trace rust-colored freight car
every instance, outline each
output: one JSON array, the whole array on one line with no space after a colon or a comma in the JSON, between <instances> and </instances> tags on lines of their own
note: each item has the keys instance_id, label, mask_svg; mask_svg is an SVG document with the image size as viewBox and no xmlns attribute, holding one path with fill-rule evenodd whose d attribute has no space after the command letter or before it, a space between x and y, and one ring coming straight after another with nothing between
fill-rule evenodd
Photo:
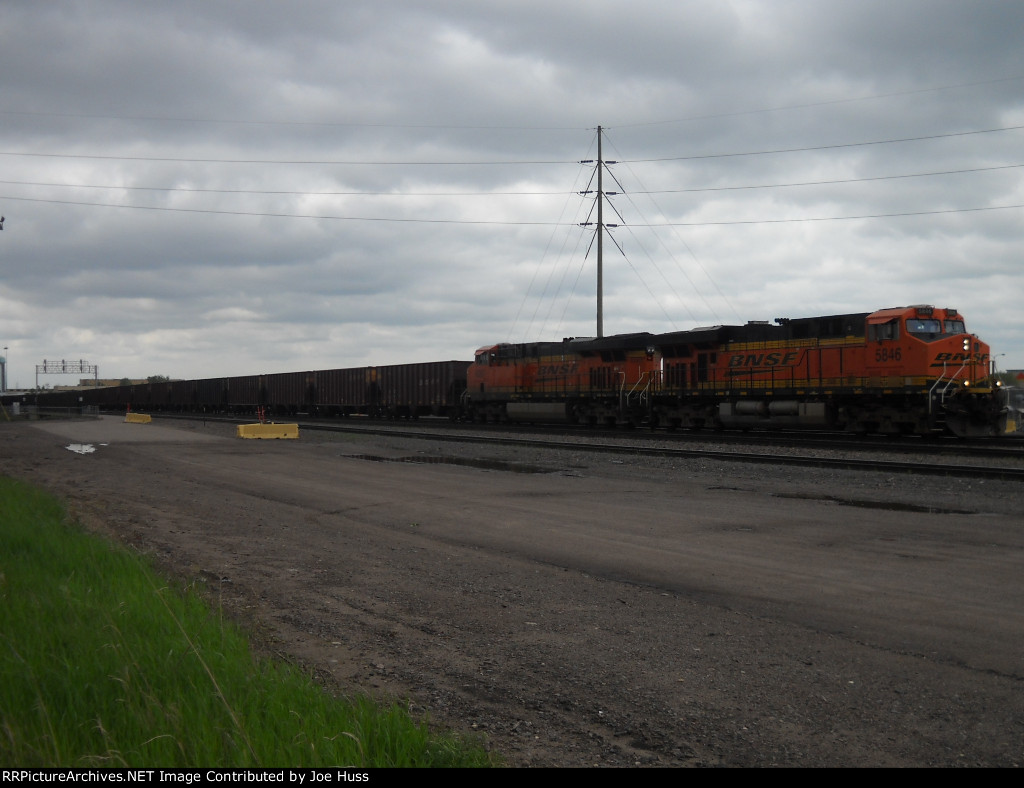
<instances>
[{"instance_id":1,"label":"rust-colored freight car","mask_svg":"<svg viewBox=\"0 0 1024 788\"><path fill-rule=\"evenodd\" d=\"M374 367L352 368L324 370L315 372L315 406L317 414L325 416L347 416L357 414L369 414L378 399L376 392L376 376Z\"/></svg>"},{"instance_id":2,"label":"rust-colored freight car","mask_svg":"<svg viewBox=\"0 0 1024 788\"><path fill-rule=\"evenodd\" d=\"M173 412L185 412L193 408L196 397L195 392L196 385L196 381L192 380L172 380L167 382L167 395L166 410Z\"/></svg>"},{"instance_id":3,"label":"rust-colored freight car","mask_svg":"<svg viewBox=\"0 0 1024 788\"><path fill-rule=\"evenodd\" d=\"M279 416L293 416L312 413L315 409L317 385L317 372L290 372L288 373L274 373L260 376L260 390L261 402L266 408L268 415Z\"/></svg>"},{"instance_id":4,"label":"rust-colored freight car","mask_svg":"<svg viewBox=\"0 0 1024 788\"><path fill-rule=\"evenodd\" d=\"M151 412L158 412L169 410L170 389L170 381L155 381L147 384L147 398L148 402L147 407Z\"/></svg>"},{"instance_id":5,"label":"rust-colored freight car","mask_svg":"<svg viewBox=\"0 0 1024 788\"><path fill-rule=\"evenodd\" d=\"M202 379L194 381L194 388L191 393L193 400L191 410L203 413L218 413L227 412L229 403L227 383L228 379L224 378L214 378L210 379Z\"/></svg>"},{"instance_id":6,"label":"rust-colored freight car","mask_svg":"<svg viewBox=\"0 0 1024 788\"><path fill-rule=\"evenodd\" d=\"M415 418L421 416L447 416L453 418L458 415L461 396L466 387L467 370L470 364L464 361L442 361L376 367L377 388L379 393L378 411L380 415L389 418Z\"/></svg>"},{"instance_id":7,"label":"rust-colored freight car","mask_svg":"<svg viewBox=\"0 0 1024 788\"><path fill-rule=\"evenodd\" d=\"M234 414L255 414L258 408L262 405L260 377L256 375L248 375L225 378L225 387L227 399L227 412Z\"/></svg>"}]
</instances>

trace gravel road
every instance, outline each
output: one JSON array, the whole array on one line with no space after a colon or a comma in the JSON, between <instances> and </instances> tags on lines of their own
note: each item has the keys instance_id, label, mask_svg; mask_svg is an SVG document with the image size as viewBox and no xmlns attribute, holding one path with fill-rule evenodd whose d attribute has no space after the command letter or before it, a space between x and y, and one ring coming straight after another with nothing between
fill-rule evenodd
<instances>
[{"instance_id":1,"label":"gravel road","mask_svg":"<svg viewBox=\"0 0 1024 788\"><path fill-rule=\"evenodd\" d=\"M231 427L200 422L140 425L105 417L95 421L0 424L0 473L33 481L63 496L86 526L137 547L182 582L196 582L250 628L265 649L313 669L330 690L396 697L436 723L479 734L513 766L1018 766L1024 761L1024 504L1020 484L661 459L304 432L298 441L236 440ZM93 447L91 454L68 450L72 443Z\"/></svg>"}]
</instances>

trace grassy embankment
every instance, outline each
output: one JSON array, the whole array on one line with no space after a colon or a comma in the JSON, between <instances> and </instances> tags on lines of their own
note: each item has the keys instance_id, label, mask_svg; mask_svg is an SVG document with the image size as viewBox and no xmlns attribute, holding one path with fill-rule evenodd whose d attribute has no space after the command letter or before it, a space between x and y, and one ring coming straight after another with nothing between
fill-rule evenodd
<instances>
[{"instance_id":1,"label":"grassy embankment","mask_svg":"<svg viewBox=\"0 0 1024 788\"><path fill-rule=\"evenodd\" d=\"M334 700L296 667L255 657L242 633L212 610L196 592L172 590L140 557L121 547L89 535L69 522L63 506L51 497L24 484L0 477L0 765L24 767L168 767L491 766L487 752L454 736L436 735L397 706L383 708L368 699Z\"/></svg>"}]
</instances>

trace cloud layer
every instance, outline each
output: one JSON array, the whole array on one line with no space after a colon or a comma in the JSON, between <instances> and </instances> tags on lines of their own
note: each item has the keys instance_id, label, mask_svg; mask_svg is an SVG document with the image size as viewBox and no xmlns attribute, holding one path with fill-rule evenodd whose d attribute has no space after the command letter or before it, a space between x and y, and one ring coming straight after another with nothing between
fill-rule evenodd
<instances>
[{"instance_id":1,"label":"cloud layer","mask_svg":"<svg viewBox=\"0 0 1024 788\"><path fill-rule=\"evenodd\" d=\"M9 348L10 383L28 387L43 359L87 359L106 377L203 377L470 357L482 343L594 334L595 286L591 195L597 125L605 127L603 158L608 160L606 222L618 224L605 243L605 332L666 331L701 325L857 311L914 303L958 307L1008 368L1024 368L1024 334L1020 327L1024 81L1024 6L1015 3L794 1L698 2L456 2L141 3L100 0L55 4L13 1L0 16L0 214L0 343Z\"/></svg>"}]
</instances>

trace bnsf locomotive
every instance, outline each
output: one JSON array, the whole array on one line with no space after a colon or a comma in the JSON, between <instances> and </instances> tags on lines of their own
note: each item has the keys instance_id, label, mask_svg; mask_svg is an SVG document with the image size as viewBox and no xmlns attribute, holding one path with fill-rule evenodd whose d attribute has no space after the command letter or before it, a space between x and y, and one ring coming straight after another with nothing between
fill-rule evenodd
<instances>
[{"instance_id":1,"label":"bnsf locomotive","mask_svg":"<svg viewBox=\"0 0 1024 788\"><path fill-rule=\"evenodd\" d=\"M436 415L479 421L513 421L643 425L688 428L735 428L807 426L850 431L978 436L1013 432L1021 419L1021 402L993 381L989 346L966 331L964 319L955 309L913 306L874 312L747 323L742 326L716 326L663 334L646 333L523 344L497 344L478 349L473 362L452 361L189 380L17 396L26 404L68 406L95 405L101 409L281 416L309 415L402 418Z\"/></svg>"},{"instance_id":2,"label":"bnsf locomotive","mask_svg":"<svg viewBox=\"0 0 1024 788\"><path fill-rule=\"evenodd\" d=\"M962 436L1001 434L1007 430L1007 398L990 373L990 347L966 331L964 319L955 309L914 306L874 312L750 323L742 326L716 326L666 334L638 334L526 344L501 344L480 348L467 374L466 411L476 419L646 424L688 428L719 427L813 426L851 431L928 434L946 431Z\"/></svg>"}]
</instances>

